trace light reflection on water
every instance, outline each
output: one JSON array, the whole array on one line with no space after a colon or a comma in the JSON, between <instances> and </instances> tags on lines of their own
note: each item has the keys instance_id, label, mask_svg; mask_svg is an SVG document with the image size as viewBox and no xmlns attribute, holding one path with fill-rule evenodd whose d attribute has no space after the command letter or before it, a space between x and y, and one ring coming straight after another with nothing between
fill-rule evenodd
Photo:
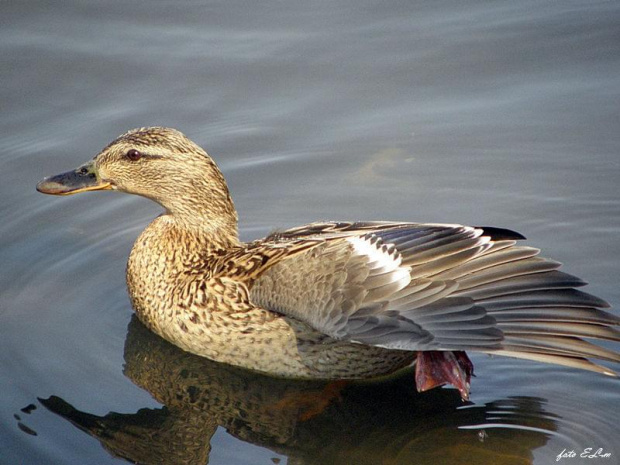
<instances>
[{"instance_id":1,"label":"light reflection on water","mask_svg":"<svg viewBox=\"0 0 620 465\"><path fill-rule=\"evenodd\" d=\"M127 432L142 407L164 424L181 425L173 395L188 385L171 383L173 364L141 365L128 348L141 353L125 332L131 313L124 282L125 262L135 236L160 209L146 200L111 194L94 194L58 199L37 195L33 186L42 176L63 171L89 159L113 138L131 127L158 124L177 127L206 148L226 173L240 217L242 239L252 239L279 228L322 219L381 219L497 225L521 231L548 256L566 263L566 270L591 282L590 290L619 308L620 218L619 172L620 44L617 37L620 9L614 2L446 2L422 4L337 1L327 6L312 1L297 5L276 2L203 4L157 2L111 3L3 4L0 50L3 55L0 126L1 219L0 226L0 385L6 396L0 406L0 463L110 463L114 460L93 440L41 406L36 397L57 399L50 405L104 417L111 411L129 412L126 417L108 417L100 433ZM321 414L301 424L290 410L277 415L271 410L275 393L319 387L263 379L180 354L165 346L143 356L184 358L211 395L188 418L213 422L210 463L267 463L275 456L303 463L345 462L347 456L371 463L439 462L438 452L452 451L455 458L479 453L477 463L510 463L512 452L524 462L551 463L563 448L601 447L620 457L616 442L620 397L617 379L514 360L477 356L471 406L462 406L453 391L443 389L417 397L407 378L351 386ZM211 436L197 428L205 452ZM481 443L476 435L483 425L488 437ZM18 428L18 421L38 434L33 436ZM28 413L19 410L31 403L38 408ZM157 343L137 338L150 348ZM169 411L159 415L162 401Z\"/></svg>"}]
</instances>

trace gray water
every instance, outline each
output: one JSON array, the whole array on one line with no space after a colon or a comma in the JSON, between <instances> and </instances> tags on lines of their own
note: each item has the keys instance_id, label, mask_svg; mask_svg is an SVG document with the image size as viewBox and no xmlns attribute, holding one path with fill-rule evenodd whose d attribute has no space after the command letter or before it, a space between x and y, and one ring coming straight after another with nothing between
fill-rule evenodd
<instances>
[{"instance_id":1,"label":"gray water","mask_svg":"<svg viewBox=\"0 0 620 465\"><path fill-rule=\"evenodd\" d=\"M272 230L322 219L380 219L492 225L520 231L547 256L565 263L564 270L590 281L588 290L620 308L620 189L620 3L591 1L391 2L381 1L227 2L118 1L2 2L0 3L0 388L0 464L208 463L213 464L411 463L550 464L565 449L578 455L558 463L619 463L620 381L592 373L510 359L473 356L476 371L470 404L462 404L454 389L444 388L416 395L411 373L379 382L352 384L320 409L320 397L330 386L269 379L184 354L133 322L124 281L125 260L137 235L160 210L147 200L109 192L54 199L34 192L35 183L44 176L70 169L89 159L118 134L138 126L163 125L178 128L209 151L226 174L239 214L242 239L258 238ZM586 447L612 454L609 458L579 458Z\"/></svg>"}]
</instances>

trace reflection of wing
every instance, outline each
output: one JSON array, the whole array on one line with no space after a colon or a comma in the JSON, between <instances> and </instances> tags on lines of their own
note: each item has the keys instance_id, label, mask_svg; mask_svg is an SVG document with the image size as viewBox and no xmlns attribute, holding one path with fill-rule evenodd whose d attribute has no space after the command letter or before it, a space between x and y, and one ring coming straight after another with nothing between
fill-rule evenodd
<instances>
[{"instance_id":1,"label":"reflection of wing","mask_svg":"<svg viewBox=\"0 0 620 465\"><path fill-rule=\"evenodd\" d=\"M413 350L476 350L610 372L581 359L588 356L620 362L620 355L578 339L584 337L620 340L620 334L610 326L618 324L619 319L597 308L608 306L604 301L574 289L584 284L581 280L558 271L559 264L536 256L538 249L516 246L509 231L491 229L487 236L482 229L463 226L396 223L319 223L274 234L268 238L275 243L313 239L321 242L305 251L285 257L261 273L251 289L251 301L261 306L305 321L318 330L336 338L394 349Z\"/></svg>"}]
</instances>

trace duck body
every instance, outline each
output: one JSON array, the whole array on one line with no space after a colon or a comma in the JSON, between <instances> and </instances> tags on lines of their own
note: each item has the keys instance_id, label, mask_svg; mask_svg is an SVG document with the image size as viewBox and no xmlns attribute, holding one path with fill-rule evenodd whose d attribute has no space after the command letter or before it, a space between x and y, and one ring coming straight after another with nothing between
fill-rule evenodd
<instances>
[{"instance_id":1,"label":"duck body","mask_svg":"<svg viewBox=\"0 0 620 465\"><path fill-rule=\"evenodd\" d=\"M389 373L412 363L415 353L353 343L332 338L297 319L262 307L254 303L252 293L253 285L270 266L293 254L305 255L308 249L320 248L320 240L283 242L269 239L252 243L218 244L211 243L199 234L190 233L167 214L155 219L139 236L130 254L127 270L127 282L133 308L141 321L158 335L187 351L213 360L284 377L332 379L373 377Z\"/></svg>"},{"instance_id":2,"label":"duck body","mask_svg":"<svg viewBox=\"0 0 620 465\"><path fill-rule=\"evenodd\" d=\"M337 340L315 330L307 324L294 318L263 308L253 303L251 292L252 285L268 265L270 260L277 261L295 249L305 249L305 244L284 244L268 241L247 244L239 243L226 247L206 241L200 235L189 232L168 215L161 215L145 229L137 240L130 254L127 269L127 283L133 307L140 320L152 331L186 351L221 362L284 377L335 379L372 377L391 372L411 363L415 354Z\"/></svg>"},{"instance_id":3,"label":"duck body","mask_svg":"<svg viewBox=\"0 0 620 465\"><path fill-rule=\"evenodd\" d=\"M184 350L218 361L278 376L321 379L366 378L383 375L415 363L418 389L423 390L446 383L454 384L466 399L473 368L464 351L475 351L559 364L614 375L614 371L590 362L589 357L620 363L620 354L586 341L582 337L620 341L619 318L601 309L609 306L602 300L576 289L586 283L559 270L559 263L539 257L537 249L516 244L523 236L505 229L440 224L377 222L319 222L271 234L263 239L244 244L237 236L237 214L222 173L207 153L175 129L155 127L132 130L116 139L91 161L69 172L43 179L36 188L43 193L63 195L92 190L116 190L145 196L161 204L166 210L141 233L130 254L127 270L128 292L137 315L148 328Z\"/></svg>"}]
</instances>

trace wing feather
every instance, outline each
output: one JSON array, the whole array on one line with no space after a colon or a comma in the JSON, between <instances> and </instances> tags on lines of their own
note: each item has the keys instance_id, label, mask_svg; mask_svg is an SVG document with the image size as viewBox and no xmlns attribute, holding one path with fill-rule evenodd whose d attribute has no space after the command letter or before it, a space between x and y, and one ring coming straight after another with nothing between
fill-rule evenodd
<instances>
[{"instance_id":1,"label":"wing feather","mask_svg":"<svg viewBox=\"0 0 620 465\"><path fill-rule=\"evenodd\" d=\"M580 279L560 271L558 262L539 257L539 249L516 245L516 240L524 238L517 233L497 228L475 228L457 225L373 222L317 223L272 234L265 241L266 246L281 246L290 242L310 240L315 242L312 247L284 258L274 265L266 268L251 286L251 298L258 305L300 319L322 332L335 338L400 350L472 350L565 365L610 374L612 370L590 363L589 357L620 363L620 354L583 340L582 337L620 341L620 332L613 327L620 324L619 318L601 309L609 306L605 301L576 289L586 284Z\"/></svg>"}]
</instances>

